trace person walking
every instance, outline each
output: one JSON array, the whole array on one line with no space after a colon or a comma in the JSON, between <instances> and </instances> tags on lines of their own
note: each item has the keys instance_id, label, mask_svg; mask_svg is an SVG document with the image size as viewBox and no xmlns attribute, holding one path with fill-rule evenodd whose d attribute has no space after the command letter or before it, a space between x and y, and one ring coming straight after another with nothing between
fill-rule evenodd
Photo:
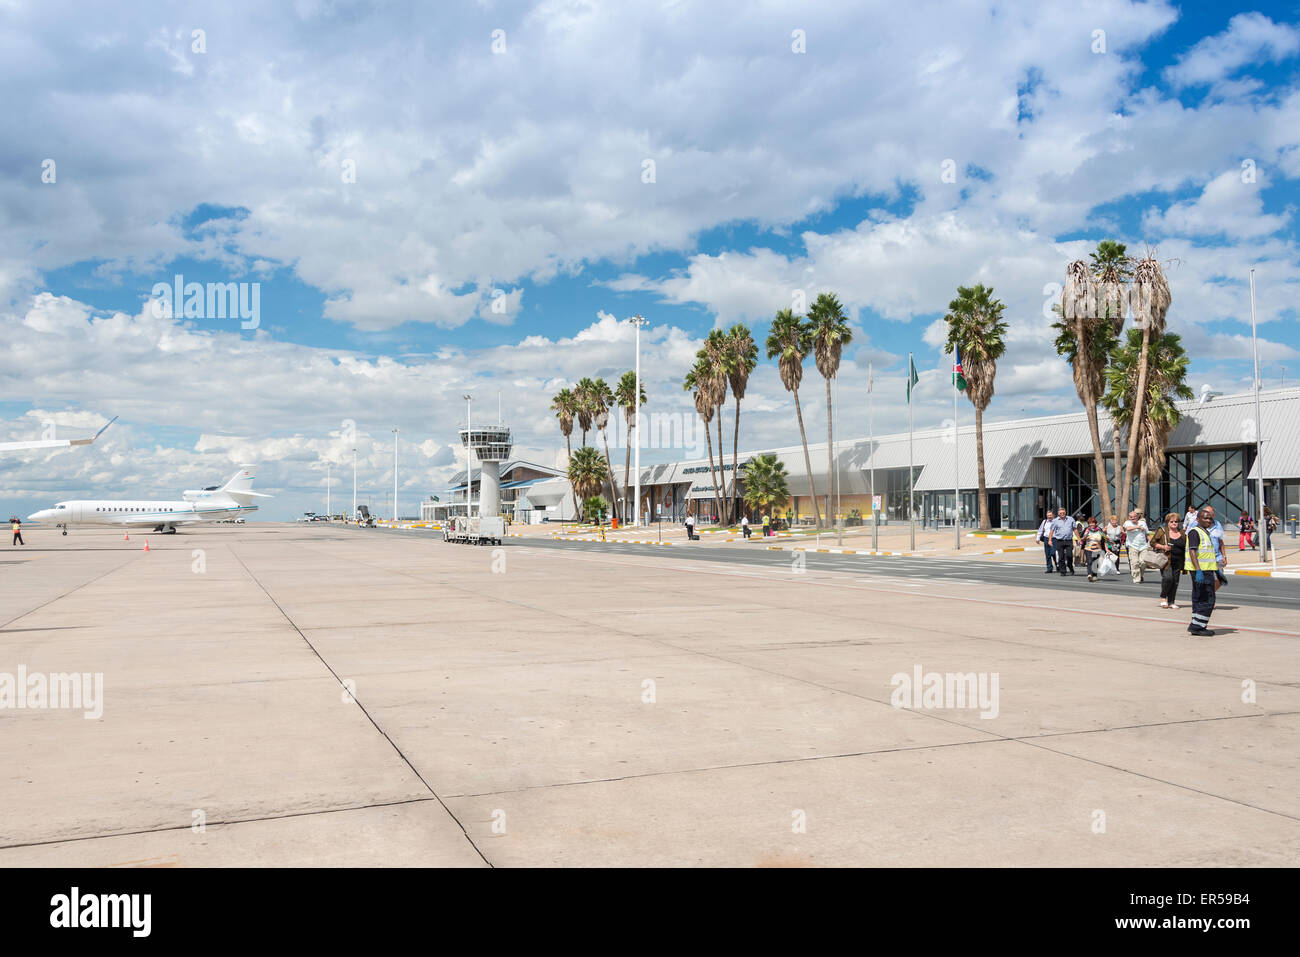
<instances>
[{"instance_id":1,"label":"person walking","mask_svg":"<svg viewBox=\"0 0 1300 957\"><path fill-rule=\"evenodd\" d=\"M1107 550L1112 554L1117 569L1118 569L1124 546L1125 534L1122 524L1118 520L1117 515L1111 515L1107 524L1103 529L1105 534Z\"/></svg>"},{"instance_id":2,"label":"person walking","mask_svg":"<svg viewBox=\"0 0 1300 957\"><path fill-rule=\"evenodd\" d=\"M11 523L13 538L11 545L25 545L21 533L21 521L16 517L11 517Z\"/></svg>"},{"instance_id":3,"label":"person walking","mask_svg":"<svg viewBox=\"0 0 1300 957\"><path fill-rule=\"evenodd\" d=\"M1264 527L1263 531L1264 539L1264 549L1265 557L1271 550L1271 537L1273 532L1277 530L1280 524L1278 517L1273 514L1268 506L1265 506L1263 510L1264 514Z\"/></svg>"},{"instance_id":4,"label":"person walking","mask_svg":"<svg viewBox=\"0 0 1300 957\"><path fill-rule=\"evenodd\" d=\"M1253 517L1246 512L1242 511L1239 518L1239 552L1245 552L1253 548L1255 543L1254 539L1255 525Z\"/></svg>"},{"instance_id":5,"label":"person walking","mask_svg":"<svg viewBox=\"0 0 1300 957\"><path fill-rule=\"evenodd\" d=\"M693 513L688 512L685 521L687 535L688 541L697 539L695 532L695 517Z\"/></svg>"},{"instance_id":6,"label":"person walking","mask_svg":"<svg viewBox=\"0 0 1300 957\"><path fill-rule=\"evenodd\" d=\"M1128 519L1123 525L1130 565L1131 581L1136 584L1143 582L1145 552L1149 547L1149 530L1139 511L1135 509L1130 512Z\"/></svg>"},{"instance_id":7,"label":"person walking","mask_svg":"<svg viewBox=\"0 0 1300 957\"><path fill-rule=\"evenodd\" d=\"M1196 636L1213 636L1214 632L1207 627L1215 605L1217 559L1210 531L1213 521L1211 509L1203 508L1198 514L1198 525L1187 533L1186 555L1184 569L1192 575L1192 614L1188 629L1189 634Z\"/></svg>"},{"instance_id":8,"label":"person walking","mask_svg":"<svg viewBox=\"0 0 1300 957\"><path fill-rule=\"evenodd\" d=\"M1181 527L1185 534L1197 526L1198 518L1198 509L1190 504L1189 504L1182 521Z\"/></svg>"},{"instance_id":9,"label":"person walking","mask_svg":"<svg viewBox=\"0 0 1300 957\"><path fill-rule=\"evenodd\" d=\"M1105 534L1095 516L1090 516L1087 524L1082 533L1082 547L1087 563L1087 577L1089 582L1095 582L1097 578L1097 564L1106 551L1105 544Z\"/></svg>"},{"instance_id":10,"label":"person walking","mask_svg":"<svg viewBox=\"0 0 1300 957\"><path fill-rule=\"evenodd\" d=\"M1066 508L1058 508L1057 516L1052 522L1051 531L1056 557L1057 571L1062 576L1075 574L1073 559L1073 531L1075 523L1074 519L1066 514Z\"/></svg>"},{"instance_id":11,"label":"person walking","mask_svg":"<svg viewBox=\"0 0 1300 957\"><path fill-rule=\"evenodd\" d=\"M769 537L771 533L771 524L770 515L765 512L762 516L762 533L764 538Z\"/></svg>"},{"instance_id":12,"label":"person walking","mask_svg":"<svg viewBox=\"0 0 1300 957\"><path fill-rule=\"evenodd\" d=\"M751 534L749 519L747 515L742 515L740 524L744 539L749 539Z\"/></svg>"},{"instance_id":13,"label":"person walking","mask_svg":"<svg viewBox=\"0 0 1300 957\"><path fill-rule=\"evenodd\" d=\"M1049 509L1039 527L1036 536L1036 542L1040 543L1043 547L1046 564L1045 574L1051 574L1055 571L1054 562L1055 547L1052 538L1052 529L1053 515Z\"/></svg>"},{"instance_id":14,"label":"person walking","mask_svg":"<svg viewBox=\"0 0 1300 957\"><path fill-rule=\"evenodd\" d=\"M1170 512L1165 517L1165 522L1152 535L1150 539L1151 548L1168 559L1167 563L1161 570L1160 608L1178 609L1175 599L1184 567L1187 538L1181 527L1181 520L1175 512Z\"/></svg>"}]
</instances>

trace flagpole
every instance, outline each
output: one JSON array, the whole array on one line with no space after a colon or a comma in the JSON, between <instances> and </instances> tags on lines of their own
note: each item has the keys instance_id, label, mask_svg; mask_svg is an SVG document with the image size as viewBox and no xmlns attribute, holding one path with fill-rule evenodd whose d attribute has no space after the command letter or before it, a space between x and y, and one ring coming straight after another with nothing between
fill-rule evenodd
<instances>
[{"instance_id":1,"label":"flagpole","mask_svg":"<svg viewBox=\"0 0 1300 957\"><path fill-rule=\"evenodd\" d=\"M908 388L909 434L909 505L910 547L914 552L915 545L914 500L913 477L914 473L913 458L913 417L911 397L910 393L913 386L912 378L914 366L913 355L909 351Z\"/></svg>"},{"instance_id":2,"label":"flagpole","mask_svg":"<svg viewBox=\"0 0 1300 957\"><path fill-rule=\"evenodd\" d=\"M955 490L954 503L955 547L960 551L961 543L960 506L959 457L958 451L959 433L957 418L958 412L958 389L957 385L958 377L957 368L960 364L959 352L955 348L955 362L952 376L953 386L954 457L954 482Z\"/></svg>"},{"instance_id":3,"label":"flagpole","mask_svg":"<svg viewBox=\"0 0 1300 957\"><path fill-rule=\"evenodd\" d=\"M878 550L878 511L875 500L874 491L874 456L873 399L873 376L872 363L869 362L869 383L868 387L869 405L869 439L870 461L870 486L872 517L873 522L872 531L872 551Z\"/></svg>"}]
</instances>

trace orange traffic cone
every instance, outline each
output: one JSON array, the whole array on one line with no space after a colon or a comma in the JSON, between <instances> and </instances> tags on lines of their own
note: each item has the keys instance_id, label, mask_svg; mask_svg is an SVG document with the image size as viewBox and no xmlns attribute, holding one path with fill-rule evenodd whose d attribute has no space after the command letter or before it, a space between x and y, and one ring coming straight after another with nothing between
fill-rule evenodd
<instances>
[{"instance_id":1,"label":"orange traffic cone","mask_svg":"<svg viewBox=\"0 0 1300 957\"><path fill-rule=\"evenodd\" d=\"M129 533L125 533L124 536L124 541L129 541Z\"/></svg>"},{"instance_id":2,"label":"orange traffic cone","mask_svg":"<svg viewBox=\"0 0 1300 957\"><path fill-rule=\"evenodd\" d=\"M149 552L150 550L149 544L146 538L145 543L143 550L145 552Z\"/></svg>"}]
</instances>

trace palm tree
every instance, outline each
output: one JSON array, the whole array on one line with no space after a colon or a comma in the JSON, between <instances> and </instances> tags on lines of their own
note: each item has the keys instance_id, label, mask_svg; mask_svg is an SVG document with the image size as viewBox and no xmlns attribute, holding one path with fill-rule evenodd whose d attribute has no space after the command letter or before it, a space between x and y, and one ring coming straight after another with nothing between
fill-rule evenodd
<instances>
[{"instance_id":1,"label":"palm tree","mask_svg":"<svg viewBox=\"0 0 1300 957\"><path fill-rule=\"evenodd\" d=\"M638 407L647 401L646 389L642 385L639 397L636 396L637 376L635 370L629 370L622 375L614 392L616 401L623 413L627 428L627 440L625 452L625 474L624 491L625 501L624 516L634 509L633 514L640 514L640 502L628 505L631 485L629 480L633 432L638 422Z\"/></svg>"},{"instance_id":2,"label":"palm tree","mask_svg":"<svg viewBox=\"0 0 1300 957\"><path fill-rule=\"evenodd\" d=\"M833 444L833 426L831 380L836 376L841 360L842 348L851 342L852 336L841 304L832 293L820 293L809 310L807 319L817 367L825 379L828 441L827 450L828 472L828 483L833 483L834 467L832 448ZM833 514L831 507L831 491L829 485L826 495L826 508L828 517Z\"/></svg>"},{"instance_id":3,"label":"palm tree","mask_svg":"<svg viewBox=\"0 0 1300 957\"><path fill-rule=\"evenodd\" d=\"M574 490L582 500L598 495L607 476L607 467L598 450L592 447L584 445L574 452L569 462L568 477Z\"/></svg>"},{"instance_id":4,"label":"palm tree","mask_svg":"<svg viewBox=\"0 0 1300 957\"><path fill-rule=\"evenodd\" d=\"M1174 403L1179 399L1192 399L1194 394L1185 381L1189 360L1177 335L1165 333L1153 339L1137 328L1129 329L1123 344L1113 350L1106 374L1109 389L1103 400L1121 426L1131 435L1137 431L1136 453L1139 466L1137 507L1145 509L1150 481L1159 481L1165 464L1168 438L1180 420L1181 414ZM1146 339L1148 372L1146 393L1141 420L1135 430L1133 423L1137 402L1138 372Z\"/></svg>"},{"instance_id":5,"label":"palm tree","mask_svg":"<svg viewBox=\"0 0 1300 957\"><path fill-rule=\"evenodd\" d=\"M615 400L613 392L603 378L596 378L589 388L590 404L593 427L600 431L605 451L612 512L615 519L619 519L618 496L607 441L607 428L610 412L614 407Z\"/></svg>"},{"instance_id":6,"label":"palm tree","mask_svg":"<svg viewBox=\"0 0 1300 957\"><path fill-rule=\"evenodd\" d=\"M1005 306L1002 302L993 298L993 288L978 284L973 287L959 287L957 297L950 302L945 321L949 326L945 352L950 353L956 348L961 354L963 375L967 382L966 395L975 407L979 514L981 530L992 528L987 502L982 417L993 396L997 360L1005 351L1004 337L1008 327L1002 316Z\"/></svg>"},{"instance_id":7,"label":"palm tree","mask_svg":"<svg viewBox=\"0 0 1300 957\"><path fill-rule=\"evenodd\" d=\"M582 445L586 445L587 433L591 430L594 413L594 397L595 383L590 377L583 377L576 385L573 390L577 400L576 413L579 427L582 433L583 440Z\"/></svg>"},{"instance_id":8,"label":"palm tree","mask_svg":"<svg viewBox=\"0 0 1300 957\"><path fill-rule=\"evenodd\" d=\"M727 335L721 329L714 329L709 332L701 351L711 366L711 394L717 409L718 465L722 483L720 487L720 503L724 503L725 511L719 511L719 519L725 523L731 520L732 500L727 496L723 436L723 412L726 401L731 369L734 364Z\"/></svg>"},{"instance_id":9,"label":"palm tree","mask_svg":"<svg viewBox=\"0 0 1300 957\"><path fill-rule=\"evenodd\" d=\"M757 365L758 355L758 348L752 337L751 330L743 324L736 323L727 331L726 338L730 361L727 366L727 373L732 394L735 399L736 409L733 438L733 465L728 504L734 502L736 492L740 403L745 394L748 378Z\"/></svg>"},{"instance_id":10,"label":"palm tree","mask_svg":"<svg viewBox=\"0 0 1300 957\"><path fill-rule=\"evenodd\" d=\"M769 508L778 509L784 506L790 497L785 466L774 454L761 454L751 459L747 464L744 471L745 490L744 497L746 504L756 511L764 512Z\"/></svg>"},{"instance_id":11,"label":"palm tree","mask_svg":"<svg viewBox=\"0 0 1300 957\"><path fill-rule=\"evenodd\" d=\"M1136 388L1130 426L1123 482L1119 499L1121 514L1128 511L1128 495L1132 485L1134 468L1137 461L1137 445L1140 434L1144 428L1143 408L1146 402L1149 354L1152 339L1158 339L1164 334L1166 314L1171 303L1171 295L1162 267L1149 248L1142 259L1136 263L1129 292L1129 302L1136 324L1141 331L1141 347L1136 373Z\"/></svg>"},{"instance_id":12,"label":"palm tree","mask_svg":"<svg viewBox=\"0 0 1300 957\"><path fill-rule=\"evenodd\" d=\"M719 405L714 400L717 384L714 368L702 350L697 354L696 363L686 375L683 386L684 391L692 392L695 407L704 424L710 467L710 474L714 480L715 502L720 518L722 513L719 478L714 466L712 443L709 427Z\"/></svg>"},{"instance_id":13,"label":"palm tree","mask_svg":"<svg viewBox=\"0 0 1300 957\"><path fill-rule=\"evenodd\" d=\"M785 388L793 394L810 491L817 527L821 526L820 510L818 505L798 391L801 383L804 359L811 350L811 337L805 323L793 314L792 309L786 308L778 311L771 324L766 342L766 354L768 359L777 358L780 377Z\"/></svg>"},{"instance_id":14,"label":"palm tree","mask_svg":"<svg viewBox=\"0 0 1300 957\"><path fill-rule=\"evenodd\" d=\"M1100 443L1098 406L1105 407L1102 398L1106 388L1106 373L1110 355L1118 341L1108 323L1094 323L1075 318L1052 323L1052 328L1057 331L1055 345L1057 352L1071 364L1077 393L1084 404L1094 448L1094 462L1100 499L1100 515L1104 517L1112 514L1110 488L1106 478L1105 462ZM1117 450L1119 442L1115 440L1112 447Z\"/></svg>"},{"instance_id":15,"label":"palm tree","mask_svg":"<svg viewBox=\"0 0 1300 957\"><path fill-rule=\"evenodd\" d=\"M1097 324L1105 327L1109 344L1108 351L1114 348L1122 332L1129 298L1127 285L1133 277L1133 263L1126 250L1126 245L1112 240L1102 240L1090 256L1092 269L1096 279L1099 297L1098 308L1093 314ZM1114 474L1113 479L1115 491L1114 501L1118 502L1121 477L1119 443L1115 440L1112 450ZM1103 493L1103 504L1107 513L1112 500L1108 493ZM1098 486L1104 486L1104 472L1098 471ZM1112 421L1113 435L1119 432ZM1094 398L1102 393L1094 391Z\"/></svg>"},{"instance_id":16,"label":"palm tree","mask_svg":"<svg viewBox=\"0 0 1300 957\"><path fill-rule=\"evenodd\" d=\"M572 456L571 439L574 423L574 419L578 409L578 398L572 389L564 388L553 397L551 408L555 411L562 433L566 440L566 460ZM578 511L578 503L576 492L574 492L574 503L575 515Z\"/></svg>"},{"instance_id":17,"label":"palm tree","mask_svg":"<svg viewBox=\"0 0 1300 957\"><path fill-rule=\"evenodd\" d=\"M1102 514L1111 514L1111 502L1100 438L1097 404L1105 388L1105 371L1111 349L1116 341L1116 331L1113 321L1099 321L1097 301L1099 291L1106 303L1101 313L1108 315L1114 310L1123 318L1116 301L1123 303L1122 287L1117 295L1110 285L1114 270L1114 257L1123 255L1124 245L1104 240L1093 255L1094 264L1105 261L1106 286L1103 290L1092 267L1082 259L1069 263L1061 304L1054 309L1063 318L1052 326L1058 333L1055 343L1057 352L1071 363L1076 390L1084 406L1094 453L1094 461Z\"/></svg>"}]
</instances>

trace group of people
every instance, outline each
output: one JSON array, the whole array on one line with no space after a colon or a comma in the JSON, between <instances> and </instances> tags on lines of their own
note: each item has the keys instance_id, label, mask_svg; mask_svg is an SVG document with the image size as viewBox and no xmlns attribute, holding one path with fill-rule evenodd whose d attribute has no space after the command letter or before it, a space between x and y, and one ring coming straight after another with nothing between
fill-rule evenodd
<instances>
[{"instance_id":1,"label":"group of people","mask_svg":"<svg viewBox=\"0 0 1300 957\"><path fill-rule=\"evenodd\" d=\"M1084 522L1076 521L1062 508L1044 518L1035 539L1044 547L1047 574L1074 575L1076 559L1085 563L1089 582L1102 578L1102 562L1112 563L1117 572L1120 559L1127 556L1132 583L1141 583L1147 570L1159 571L1161 579L1160 608L1179 609L1176 599L1182 575L1192 576L1192 614L1188 632L1199 637L1213 635L1207 626L1214 607L1216 590L1226 584L1227 559L1223 547L1223 528L1212 506L1189 510L1184 517L1172 512L1152 531L1140 510L1134 509L1122 525L1114 514L1103 527L1093 515ZM1276 520L1266 510L1266 536L1277 527ZM1249 542L1248 532L1243 531L1241 542Z\"/></svg>"},{"instance_id":2,"label":"group of people","mask_svg":"<svg viewBox=\"0 0 1300 957\"><path fill-rule=\"evenodd\" d=\"M771 516L764 512L761 517L761 528L763 537L769 537L775 533L776 525ZM688 540L698 540L699 536L695 529L696 521L694 513L688 513L685 518L685 527ZM742 515L739 523L744 538L749 539L752 534L751 523L748 515Z\"/></svg>"}]
</instances>

